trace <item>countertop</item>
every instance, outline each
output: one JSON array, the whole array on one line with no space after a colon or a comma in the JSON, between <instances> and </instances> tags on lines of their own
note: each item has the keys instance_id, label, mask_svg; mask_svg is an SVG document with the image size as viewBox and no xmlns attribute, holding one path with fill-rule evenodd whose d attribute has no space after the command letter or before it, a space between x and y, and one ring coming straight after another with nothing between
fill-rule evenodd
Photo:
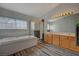
<instances>
[{"instance_id":1,"label":"countertop","mask_svg":"<svg viewBox=\"0 0 79 59\"><path fill-rule=\"evenodd\" d=\"M54 33L48 32L47 33L47 34L51 34L60 35L71 36L76 37L76 34L74 33L63 33L59 32L61 33L57 32L59 33L53 32Z\"/></svg>"}]
</instances>

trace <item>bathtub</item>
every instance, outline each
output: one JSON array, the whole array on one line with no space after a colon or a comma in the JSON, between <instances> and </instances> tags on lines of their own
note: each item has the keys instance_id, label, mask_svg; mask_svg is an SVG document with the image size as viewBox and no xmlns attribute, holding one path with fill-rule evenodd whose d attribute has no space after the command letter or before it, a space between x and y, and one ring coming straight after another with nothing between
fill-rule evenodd
<instances>
[{"instance_id":1,"label":"bathtub","mask_svg":"<svg viewBox=\"0 0 79 59\"><path fill-rule=\"evenodd\" d=\"M37 39L38 41L37 37L31 36L23 36L19 37L12 37L1 39L0 40L0 56L3 56L4 54L4 56L12 54L24 49L29 48L33 46L36 46L37 44Z\"/></svg>"}]
</instances>

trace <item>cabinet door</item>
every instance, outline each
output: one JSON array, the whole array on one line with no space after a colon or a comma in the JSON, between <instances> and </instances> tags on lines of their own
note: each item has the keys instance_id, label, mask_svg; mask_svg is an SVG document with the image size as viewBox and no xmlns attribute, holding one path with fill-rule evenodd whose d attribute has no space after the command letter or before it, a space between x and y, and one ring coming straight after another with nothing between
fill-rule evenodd
<instances>
[{"instance_id":1,"label":"cabinet door","mask_svg":"<svg viewBox=\"0 0 79 59\"><path fill-rule=\"evenodd\" d=\"M52 42L52 34L49 34L48 37L48 43L51 44Z\"/></svg>"},{"instance_id":2,"label":"cabinet door","mask_svg":"<svg viewBox=\"0 0 79 59\"><path fill-rule=\"evenodd\" d=\"M69 49L73 50L74 51L79 52L79 46L76 45L76 38L75 37L71 37L70 35L69 40L70 40Z\"/></svg>"},{"instance_id":3,"label":"cabinet door","mask_svg":"<svg viewBox=\"0 0 79 59\"><path fill-rule=\"evenodd\" d=\"M64 43L63 37L64 36L60 35L60 47L63 47L63 41Z\"/></svg>"},{"instance_id":4,"label":"cabinet door","mask_svg":"<svg viewBox=\"0 0 79 59\"><path fill-rule=\"evenodd\" d=\"M65 47L65 48L69 48L69 41L68 36L64 36L64 41L65 45L64 43Z\"/></svg>"},{"instance_id":5,"label":"cabinet door","mask_svg":"<svg viewBox=\"0 0 79 59\"><path fill-rule=\"evenodd\" d=\"M57 46L59 46L59 35L53 35L53 44Z\"/></svg>"},{"instance_id":6,"label":"cabinet door","mask_svg":"<svg viewBox=\"0 0 79 59\"><path fill-rule=\"evenodd\" d=\"M79 52L79 46L77 46L75 45L74 49L71 49L77 52Z\"/></svg>"},{"instance_id":7,"label":"cabinet door","mask_svg":"<svg viewBox=\"0 0 79 59\"><path fill-rule=\"evenodd\" d=\"M53 34L50 36L52 37L51 40L51 44L53 44Z\"/></svg>"},{"instance_id":8,"label":"cabinet door","mask_svg":"<svg viewBox=\"0 0 79 59\"><path fill-rule=\"evenodd\" d=\"M60 46L64 48L68 48L69 44L68 40L68 36L61 35L60 38Z\"/></svg>"},{"instance_id":9,"label":"cabinet door","mask_svg":"<svg viewBox=\"0 0 79 59\"><path fill-rule=\"evenodd\" d=\"M74 49L76 45L75 42L76 44L75 39L75 37L69 36L69 49L74 50Z\"/></svg>"},{"instance_id":10,"label":"cabinet door","mask_svg":"<svg viewBox=\"0 0 79 59\"><path fill-rule=\"evenodd\" d=\"M55 42L56 36L57 35L53 35L53 44L56 45L56 40Z\"/></svg>"},{"instance_id":11,"label":"cabinet door","mask_svg":"<svg viewBox=\"0 0 79 59\"><path fill-rule=\"evenodd\" d=\"M45 34L44 39L45 43L49 43L50 45L52 42L52 34Z\"/></svg>"}]
</instances>

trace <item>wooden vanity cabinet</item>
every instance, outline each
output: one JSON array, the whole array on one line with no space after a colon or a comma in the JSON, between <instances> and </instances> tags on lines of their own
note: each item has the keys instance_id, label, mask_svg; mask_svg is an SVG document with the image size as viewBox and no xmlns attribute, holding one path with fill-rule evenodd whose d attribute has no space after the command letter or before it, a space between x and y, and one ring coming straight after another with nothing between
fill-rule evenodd
<instances>
[{"instance_id":1,"label":"wooden vanity cabinet","mask_svg":"<svg viewBox=\"0 0 79 59\"><path fill-rule=\"evenodd\" d=\"M79 52L79 46L75 46L73 50L77 52Z\"/></svg>"},{"instance_id":2,"label":"wooden vanity cabinet","mask_svg":"<svg viewBox=\"0 0 79 59\"><path fill-rule=\"evenodd\" d=\"M52 42L52 34L48 34L48 43L51 44Z\"/></svg>"},{"instance_id":3,"label":"wooden vanity cabinet","mask_svg":"<svg viewBox=\"0 0 79 59\"><path fill-rule=\"evenodd\" d=\"M75 37L70 36L68 37L69 39L69 49L74 50L74 49L76 45Z\"/></svg>"},{"instance_id":4,"label":"wooden vanity cabinet","mask_svg":"<svg viewBox=\"0 0 79 59\"><path fill-rule=\"evenodd\" d=\"M59 46L59 40L60 42L59 35L54 34L53 37L53 43L54 45Z\"/></svg>"},{"instance_id":5,"label":"wooden vanity cabinet","mask_svg":"<svg viewBox=\"0 0 79 59\"><path fill-rule=\"evenodd\" d=\"M52 44L56 46L60 46L59 47L68 49L79 52L79 46L76 45L76 40L75 36L71 36L65 35L55 34L47 33L46 35L45 33L44 39L45 43Z\"/></svg>"},{"instance_id":6,"label":"wooden vanity cabinet","mask_svg":"<svg viewBox=\"0 0 79 59\"><path fill-rule=\"evenodd\" d=\"M52 34L45 34L44 39L45 42L51 44L52 42Z\"/></svg>"},{"instance_id":7,"label":"wooden vanity cabinet","mask_svg":"<svg viewBox=\"0 0 79 59\"><path fill-rule=\"evenodd\" d=\"M76 45L76 38L71 36L69 38L70 42L69 46L71 47L68 48L74 51L79 52L79 46Z\"/></svg>"},{"instance_id":8,"label":"wooden vanity cabinet","mask_svg":"<svg viewBox=\"0 0 79 59\"><path fill-rule=\"evenodd\" d=\"M69 46L68 36L60 35L60 47L64 48L68 48Z\"/></svg>"}]
</instances>

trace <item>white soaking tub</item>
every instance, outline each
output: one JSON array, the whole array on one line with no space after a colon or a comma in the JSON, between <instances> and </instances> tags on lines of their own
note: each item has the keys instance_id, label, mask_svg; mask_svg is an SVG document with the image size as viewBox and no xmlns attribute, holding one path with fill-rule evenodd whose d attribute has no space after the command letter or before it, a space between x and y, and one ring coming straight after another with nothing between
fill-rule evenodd
<instances>
[{"instance_id":1,"label":"white soaking tub","mask_svg":"<svg viewBox=\"0 0 79 59\"><path fill-rule=\"evenodd\" d=\"M1 39L0 40L0 55L9 55L17 52L24 49L29 48L33 46L37 45L37 37L31 36L22 36L20 37L12 37Z\"/></svg>"}]
</instances>

